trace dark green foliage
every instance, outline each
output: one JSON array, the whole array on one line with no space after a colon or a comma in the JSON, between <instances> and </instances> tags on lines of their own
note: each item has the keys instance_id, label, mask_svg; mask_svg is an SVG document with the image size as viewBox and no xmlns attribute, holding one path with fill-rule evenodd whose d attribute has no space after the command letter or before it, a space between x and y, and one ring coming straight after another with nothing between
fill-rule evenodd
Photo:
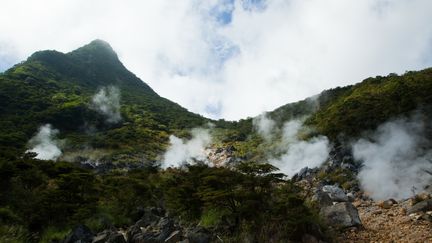
<instances>
[{"instance_id":1,"label":"dark green foliage","mask_svg":"<svg viewBox=\"0 0 432 243\"><path fill-rule=\"evenodd\" d=\"M163 206L184 223L198 223L212 228L227 240L236 241L248 238L258 242L272 242L297 241L317 221L314 214L304 203L299 189L289 181L271 165L253 162L264 160L268 154L277 155L281 134L276 135L271 142L265 141L254 131L252 118L231 122L210 120L189 112L181 106L159 96L147 85L124 67L115 53L107 43L98 40L67 54L54 51L37 52L28 59L0 75L0 241L30 241L60 239L77 223L86 223L94 230L101 230L112 225L120 226L129 225L138 219L142 208L150 206ZM411 113L414 109L429 115L432 98L432 68L417 72L409 72L402 76L392 75L367 79L356 85L328 90L315 97L280 107L269 114L280 129L287 120L308 118L305 123L317 129L313 132L326 135L335 142L342 135L353 137L368 129L372 129L390 118ZM142 161L152 164L165 149L170 134L188 138L190 128L206 125L210 121L216 125L213 134L220 146L233 148L233 154L247 162L238 164L234 169L210 167L203 165L190 165L185 168L162 171L152 166L128 172L113 171L101 174L64 162L39 161L24 153L28 141L41 125L48 123L60 130L60 138L67 142L62 149L68 156L78 158L97 154L100 161L123 163ZM121 121L115 124L106 122L105 117L91 109L91 97L102 87L111 85L118 87L121 93ZM321 179L341 184L346 190L354 185L347 183L354 180L354 175L345 169L318 175Z\"/></svg>"},{"instance_id":2,"label":"dark green foliage","mask_svg":"<svg viewBox=\"0 0 432 243\"><path fill-rule=\"evenodd\" d=\"M202 223L218 231L227 239L232 239L246 233L252 235L259 241L271 239L298 239L305 231L308 224L315 222L313 215L299 196L299 190L288 181L282 180L283 175L273 172L277 169L269 164L242 163L235 169L209 167L205 165L189 165L186 170L174 169L166 171L159 171L152 167L128 172L115 172L99 175L69 163L33 160L29 158L10 160L0 159L1 188L0 195L0 230L19 230L16 235L3 236L16 239L27 236L28 241L37 241L41 236L45 239L62 236L76 224L85 222L95 230L101 230L112 225L120 226L133 224L140 216L140 209L147 207L164 205L173 214L186 223ZM277 231L268 225L278 226Z\"/></svg>"},{"instance_id":3,"label":"dark green foliage","mask_svg":"<svg viewBox=\"0 0 432 243\"><path fill-rule=\"evenodd\" d=\"M60 130L60 136L67 141L64 150L73 151L92 146L109 150L116 149L116 154L137 154L142 150L148 160L154 160L159 153L163 150L167 142L168 133L174 133L183 129L188 129L206 124L208 120L196 114L191 113L179 105L159 96L147 85L124 67L111 47L103 41L97 40L85 46L67 54L54 51L43 51L35 53L24 62L17 65L0 75L0 145L8 150L13 149L18 153L25 151L27 142L36 132L39 127L47 123ZM114 86L121 91L121 107L122 121L116 124L105 123L105 117L91 109L91 98L101 87ZM116 160L112 155L111 160Z\"/></svg>"},{"instance_id":4,"label":"dark green foliage","mask_svg":"<svg viewBox=\"0 0 432 243\"><path fill-rule=\"evenodd\" d=\"M360 135L363 131L375 128L382 123L391 118L409 114L416 109L427 115L432 103L432 69L424 69L426 70L415 72L408 72L402 76L392 75L384 77L369 78L358 84L345 88L345 90L335 97L325 106L320 109L309 119L307 123L316 127L320 133L324 134L334 139L341 135L349 137Z\"/></svg>"},{"instance_id":5,"label":"dark green foliage","mask_svg":"<svg viewBox=\"0 0 432 243\"><path fill-rule=\"evenodd\" d=\"M24 229L33 235L31 240L36 240L46 231L52 231L53 227L59 231L69 230L76 224L86 222L93 222L92 227L99 229L113 225L131 224L137 217L137 211L140 207L155 206L162 196L156 188L158 177L155 170L151 168L133 171L127 174L115 172L103 175L97 175L91 171L79 168L72 164L63 162L54 162L29 159L20 159L8 160L1 157L0 162L1 185L0 190L0 231L3 227L14 227L18 229Z\"/></svg>"},{"instance_id":6,"label":"dark green foliage","mask_svg":"<svg viewBox=\"0 0 432 243\"><path fill-rule=\"evenodd\" d=\"M307 225L315 221L313 215L304 204L298 193L299 189L289 182L282 180L283 174L274 173L276 168L268 164L250 163L242 163L234 170L223 168L217 168L200 165L188 166L186 170L177 170L169 172L169 176L165 179L164 190L166 205L169 211L188 221L196 222L200 221L208 226L213 227L228 239L234 239L246 234L251 236L258 241L266 241L273 240L277 241L290 239L297 240L306 230Z\"/></svg>"}]
</instances>

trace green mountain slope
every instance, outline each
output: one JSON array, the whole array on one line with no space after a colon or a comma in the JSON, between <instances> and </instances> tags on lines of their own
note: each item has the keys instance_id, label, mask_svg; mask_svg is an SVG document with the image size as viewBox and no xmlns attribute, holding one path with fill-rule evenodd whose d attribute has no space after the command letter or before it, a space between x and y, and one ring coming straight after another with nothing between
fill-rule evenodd
<instances>
[{"instance_id":1,"label":"green mountain slope","mask_svg":"<svg viewBox=\"0 0 432 243\"><path fill-rule=\"evenodd\" d=\"M324 134L333 139L339 136L352 137L360 136L363 131L374 129L382 123L390 119L408 115L415 111L419 112L427 117L431 118L432 91L432 68L420 71L412 71L400 76L393 74L383 77L379 76L374 78L369 78L355 85L332 91L335 94L331 100L323 104L321 108L310 117L307 123L317 128L318 133Z\"/></svg>"},{"instance_id":2,"label":"green mountain slope","mask_svg":"<svg viewBox=\"0 0 432 243\"><path fill-rule=\"evenodd\" d=\"M274 129L278 134L268 141L261 137L254 127L253 117L232 122L210 120L188 111L177 104L159 96L146 84L125 68L109 45L98 39L85 46L66 54L54 51L41 51L0 75L0 242L48 242L61 240L75 225L84 223L97 233L108 228L132 225L143 215L143 208L163 208L186 225L206 226L227 242L235 242L248 237L257 242L279 241L299 242L304 234L310 234L320 229L316 206L305 202L304 191L275 171L278 169L266 163L269 154L282 153L279 147L282 138L281 129ZM423 113L427 119L431 119L432 85L432 68L400 75L393 74L383 77L369 78L355 85L327 90L316 96L283 106L267 114L280 128L291 119L306 119L306 124L314 128L304 138L320 134L326 135L333 143L344 142L338 138L354 138L390 119L416 112ZM188 165L186 169L162 169L151 166L127 170L109 170L103 173L62 161L83 161L87 158L110 162L130 162L155 161L166 148L169 134L187 137L189 129L206 125L209 121L216 125L212 131L216 146L228 147L241 162L234 164L234 171L229 167L211 167L203 164ZM63 140L63 156L57 162L36 160L30 156L23 156L30 138L34 136L40 126L48 123L59 130L59 137ZM107 93L117 89L120 95L118 119L109 120L106 115L95 109L95 100L103 89ZM342 184L353 180L354 172L340 169L320 176L326 180ZM109 105L116 101L104 100Z\"/></svg>"},{"instance_id":3,"label":"green mountain slope","mask_svg":"<svg viewBox=\"0 0 432 243\"><path fill-rule=\"evenodd\" d=\"M23 152L26 148L26 143L42 124L50 123L59 130L61 138L67 138L65 146L66 150L80 149L86 147L97 149L123 151L129 154L134 151L149 159L154 159L163 148L169 134L187 128L199 126L208 122L202 116L189 112L179 105L159 96L146 84L124 67L111 47L107 43L100 40L95 40L89 44L76 50L66 54L55 51L41 51L34 54L26 61L17 65L0 75L0 146L9 148L2 151L13 150ZM107 123L105 117L92 109L92 98L102 87L115 86L120 92L121 98L120 103L121 121L114 124Z\"/></svg>"},{"instance_id":4,"label":"green mountain slope","mask_svg":"<svg viewBox=\"0 0 432 243\"><path fill-rule=\"evenodd\" d=\"M423 114L428 117L431 117L432 91L432 68L419 71L409 71L402 75L390 74L387 76L378 76L374 78L368 78L359 83L353 85L326 90L318 95L296 102L287 104L278 108L273 111L268 112L268 116L275 121L277 125L281 126L284 122L294 119L307 117L306 124L316 129L319 134L323 134L334 140L341 136L344 137L356 137L368 130L374 129L382 123L390 119L408 115L415 111Z\"/></svg>"}]
</instances>

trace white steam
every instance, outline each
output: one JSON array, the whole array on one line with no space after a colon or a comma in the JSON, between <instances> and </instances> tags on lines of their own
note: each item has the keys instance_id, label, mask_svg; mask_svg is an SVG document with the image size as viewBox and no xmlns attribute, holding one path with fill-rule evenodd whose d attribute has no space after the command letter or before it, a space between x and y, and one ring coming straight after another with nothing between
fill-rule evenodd
<instances>
[{"instance_id":1,"label":"white steam","mask_svg":"<svg viewBox=\"0 0 432 243\"><path fill-rule=\"evenodd\" d=\"M55 160L61 156L62 152L59 147L61 142L55 137L59 134L59 130L53 128L49 123L45 125L40 127L38 133L34 137L29 140L29 144L32 148L26 151L29 152L34 152L38 154L35 158L43 160Z\"/></svg>"},{"instance_id":2,"label":"white steam","mask_svg":"<svg viewBox=\"0 0 432 243\"><path fill-rule=\"evenodd\" d=\"M120 107L120 92L118 88L113 86L103 87L93 96L92 101L92 108L101 114L105 116L108 123L116 123L121 120Z\"/></svg>"},{"instance_id":3,"label":"white steam","mask_svg":"<svg viewBox=\"0 0 432 243\"><path fill-rule=\"evenodd\" d=\"M425 124L419 119L414 118L408 119L401 119L383 124L367 139L359 139L353 146L353 154L355 159L363 161L364 165L358 175L361 185L365 191L369 193L374 200L385 199L391 198L400 199L409 197L416 193L420 192L430 183L431 176L424 171L431 171L432 167L430 160L432 157L432 151L427 149L428 145L428 141L424 138Z\"/></svg>"},{"instance_id":4,"label":"white steam","mask_svg":"<svg viewBox=\"0 0 432 243\"><path fill-rule=\"evenodd\" d=\"M298 138L298 134L302 128L303 123L299 120L293 120L285 123L282 130L276 127L276 122L268 117L266 114L262 114L253 120L254 127L260 136L264 138L267 143L275 141L276 135L282 132L281 137L282 138L280 144L276 146L278 150L282 152L282 155L275 157L272 154L268 161L269 163L279 168L281 172L291 177L305 167L313 168L319 166L327 160L330 151L329 144L329 140L324 136L318 136L306 141Z\"/></svg>"},{"instance_id":5,"label":"white steam","mask_svg":"<svg viewBox=\"0 0 432 243\"><path fill-rule=\"evenodd\" d=\"M268 142L272 140L275 128L276 123L272 119L268 118L267 113L264 113L259 116L253 119L253 124L258 133Z\"/></svg>"},{"instance_id":6,"label":"white steam","mask_svg":"<svg viewBox=\"0 0 432 243\"><path fill-rule=\"evenodd\" d=\"M319 166L327 160L330 151L329 144L329 140L324 136L318 136L306 141L304 140L300 140L297 135L302 127L302 122L296 120L286 122L283 129L281 149L285 152L278 158L273 158L269 159L269 162L280 169L282 173L286 174L287 176L291 177L305 167L313 168Z\"/></svg>"},{"instance_id":7,"label":"white steam","mask_svg":"<svg viewBox=\"0 0 432 243\"><path fill-rule=\"evenodd\" d=\"M185 163L193 163L196 161L207 161L207 156L205 152L205 148L211 143L211 137L208 129L195 128L191 131L192 137L190 140L185 141L173 135L170 136L170 145L168 149L163 156L162 168L174 167L178 167Z\"/></svg>"}]
</instances>

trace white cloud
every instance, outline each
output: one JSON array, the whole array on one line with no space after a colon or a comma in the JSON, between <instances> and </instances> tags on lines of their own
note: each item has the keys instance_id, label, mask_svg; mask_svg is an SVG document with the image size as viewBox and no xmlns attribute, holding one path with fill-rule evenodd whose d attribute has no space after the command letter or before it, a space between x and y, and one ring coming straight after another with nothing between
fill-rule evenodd
<instances>
[{"instance_id":1,"label":"white cloud","mask_svg":"<svg viewBox=\"0 0 432 243\"><path fill-rule=\"evenodd\" d=\"M125 65L151 86L161 95L177 102L193 111L209 116L236 119L255 115L292 101L298 100L332 87L360 81L366 77L423 68L432 65L432 16L429 12L432 7L432 2L428 0L309 0L292 0L244 1L217 0L205 1L184 0L180 1L157 0L141 1L136 0L126 1L104 0L84 1L48 0L40 1L6 0L1 2L0 29L0 43L7 43L7 47L0 45L0 68L10 65L11 61L22 60L36 50L45 49L55 49L66 52L98 38L108 41L118 53Z\"/></svg>"}]
</instances>

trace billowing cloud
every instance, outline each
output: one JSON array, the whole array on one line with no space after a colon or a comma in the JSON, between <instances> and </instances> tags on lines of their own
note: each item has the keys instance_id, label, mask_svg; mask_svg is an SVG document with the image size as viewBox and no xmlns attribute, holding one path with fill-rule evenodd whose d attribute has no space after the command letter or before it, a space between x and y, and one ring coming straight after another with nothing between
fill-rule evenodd
<instances>
[{"instance_id":1,"label":"billowing cloud","mask_svg":"<svg viewBox=\"0 0 432 243\"><path fill-rule=\"evenodd\" d=\"M432 65L432 17L430 13L432 2L428 0L309 0L259 0L216 0L204 1L184 0L180 1L154 0L145 1L131 0L126 3L113 0L76 1L58 0L31 1L19 0L6 0L1 2L0 30L0 68L4 68L17 60L22 60L36 50L45 49L55 49L66 52L88 43L93 39L100 38L110 42L125 65L151 86L161 95L177 102L193 111L209 116L235 119L258 115L263 111L273 109L288 102L295 101L320 92L324 89L360 81L368 76L385 75L391 72L402 73L407 70L420 69Z\"/></svg>"}]
</instances>

